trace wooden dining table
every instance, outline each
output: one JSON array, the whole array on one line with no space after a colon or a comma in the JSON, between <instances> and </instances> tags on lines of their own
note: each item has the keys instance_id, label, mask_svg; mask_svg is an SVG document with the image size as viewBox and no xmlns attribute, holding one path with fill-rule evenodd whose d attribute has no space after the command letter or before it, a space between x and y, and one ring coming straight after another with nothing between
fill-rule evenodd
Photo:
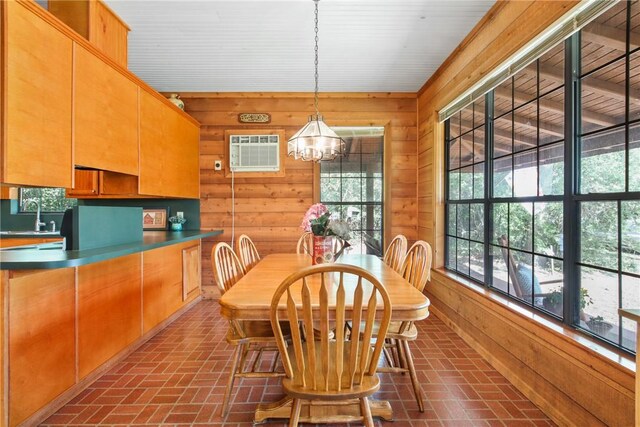
<instances>
[{"instance_id":1,"label":"wooden dining table","mask_svg":"<svg viewBox=\"0 0 640 427\"><path fill-rule=\"evenodd\" d=\"M265 257L229 290L224 293L219 301L222 316L229 320L270 320L271 300L276 289L287 276L303 268L311 265L311 258L305 254L273 254ZM392 308L392 321L415 321L425 319L429 314L429 299L411 285L402 277L376 256L359 254L346 254L339 259L338 263L358 266L370 272L384 285L388 293ZM300 422L346 422L350 419L356 420L360 413L359 405L357 401L336 403L308 402L301 412ZM289 418L290 410L290 399L285 398L278 402L259 404L255 413L254 422L259 423L271 418ZM393 411L388 401L371 400L372 415L387 420L393 420ZM286 308L283 302L282 312L286 314ZM348 298L345 302L348 308L350 304ZM312 300L312 304L319 303Z\"/></svg>"}]
</instances>

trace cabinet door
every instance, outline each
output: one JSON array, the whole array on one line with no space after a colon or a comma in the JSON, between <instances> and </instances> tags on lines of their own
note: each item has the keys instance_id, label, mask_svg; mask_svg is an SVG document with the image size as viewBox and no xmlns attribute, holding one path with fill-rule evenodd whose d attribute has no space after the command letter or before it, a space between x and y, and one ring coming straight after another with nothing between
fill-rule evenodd
<instances>
[{"instance_id":1,"label":"cabinet door","mask_svg":"<svg viewBox=\"0 0 640 427\"><path fill-rule=\"evenodd\" d=\"M138 339L141 335L141 305L141 253L78 267L78 372L79 378L83 378Z\"/></svg>"},{"instance_id":2,"label":"cabinet door","mask_svg":"<svg viewBox=\"0 0 640 427\"><path fill-rule=\"evenodd\" d=\"M140 90L140 161L139 194L162 196L167 194L167 180L165 175L168 171L169 161L167 151L167 124L165 120L165 107L162 102L144 90Z\"/></svg>"},{"instance_id":3,"label":"cabinet door","mask_svg":"<svg viewBox=\"0 0 640 427\"><path fill-rule=\"evenodd\" d=\"M143 252L143 330L145 334L177 311L182 305L183 286L182 281L182 249L193 243L173 245Z\"/></svg>"},{"instance_id":4,"label":"cabinet door","mask_svg":"<svg viewBox=\"0 0 640 427\"><path fill-rule=\"evenodd\" d=\"M76 356L75 349L75 271L72 267L64 269L20 271L10 272L9 285L9 363L11 371L9 382L9 425L13 426L17 425L75 383Z\"/></svg>"},{"instance_id":5,"label":"cabinet door","mask_svg":"<svg viewBox=\"0 0 640 427\"><path fill-rule=\"evenodd\" d=\"M99 172L94 170L75 170L75 182L73 188L67 189L66 192L66 197L70 198L90 196L97 196L99 188Z\"/></svg>"},{"instance_id":6,"label":"cabinet door","mask_svg":"<svg viewBox=\"0 0 640 427\"><path fill-rule=\"evenodd\" d=\"M142 89L140 95L140 169L139 194L162 196L192 198L199 198L199 127L191 122L177 111Z\"/></svg>"},{"instance_id":7,"label":"cabinet door","mask_svg":"<svg viewBox=\"0 0 640 427\"><path fill-rule=\"evenodd\" d=\"M183 278L183 301L191 300L200 293L201 277L201 267L200 246L199 244L182 250L182 260L183 264L182 268Z\"/></svg>"},{"instance_id":8,"label":"cabinet door","mask_svg":"<svg viewBox=\"0 0 640 427\"><path fill-rule=\"evenodd\" d=\"M138 176L138 88L136 84L81 46L76 44L74 64L74 135L75 139L74 154L75 165L123 173Z\"/></svg>"},{"instance_id":9,"label":"cabinet door","mask_svg":"<svg viewBox=\"0 0 640 427\"><path fill-rule=\"evenodd\" d=\"M91 4L93 8L89 25L89 40L108 56L124 67L127 68L127 40L129 28L108 6L101 1L97 1Z\"/></svg>"},{"instance_id":10,"label":"cabinet door","mask_svg":"<svg viewBox=\"0 0 640 427\"><path fill-rule=\"evenodd\" d=\"M176 158L180 160L175 164L176 168L176 182L181 184L174 189L175 193L177 197L194 198L200 198L200 190L199 185L200 181L199 160L199 146L200 132L199 127L180 115L178 116L178 131L170 134L172 138L170 144L179 152L175 153Z\"/></svg>"},{"instance_id":11,"label":"cabinet door","mask_svg":"<svg viewBox=\"0 0 640 427\"><path fill-rule=\"evenodd\" d=\"M6 37L3 41L6 49L6 59L4 119L6 128L3 144L3 161L2 182L22 185L71 187L73 173L71 144L72 41L33 13L24 5L14 1L0 3L4 9L6 26Z\"/></svg>"}]
</instances>

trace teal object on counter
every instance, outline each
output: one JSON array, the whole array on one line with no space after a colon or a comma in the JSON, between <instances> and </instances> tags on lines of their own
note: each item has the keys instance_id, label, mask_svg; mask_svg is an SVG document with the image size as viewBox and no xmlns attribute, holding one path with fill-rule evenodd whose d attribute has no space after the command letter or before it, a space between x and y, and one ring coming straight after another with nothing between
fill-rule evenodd
<instances>
[{"instance_id":1,"label":"teal object on counter","mask_svg":"<svg viewBox=\"0 0 640 427\"><path fill-rule=\"evenodd\" d=\"M183 224L181 223L171 223L171 230L174 231L182 231L183 227Z\"/></svg>"},{"instance_id":2,"label":"teal object on counter","mask_svg":"<svg viewBox=\"0 0 640 427\"><path fill-rule=\"evenodd\" d=\"M77 250L85 250L130 243L138 243L143 241L142 216L142 208L136 207L79 206L74 208L73 223L73 248Z\"/></svg>"}]
</instances>

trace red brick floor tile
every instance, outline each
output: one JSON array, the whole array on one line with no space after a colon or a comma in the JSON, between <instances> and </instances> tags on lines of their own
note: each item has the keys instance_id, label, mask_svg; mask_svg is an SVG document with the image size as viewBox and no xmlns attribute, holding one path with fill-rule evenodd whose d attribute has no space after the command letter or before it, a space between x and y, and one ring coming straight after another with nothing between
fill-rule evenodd
<instances>
[{"instance_id":1,"label":"red brick floor tile","mask_svg":"<svg viewBox=\"0 0 640 427\"><path fill-rule=\"evenodd\" d=\"M255 407L259 402L276 402L284 397L279 378L238 378L235 383L229 413L224 417L219 413L229 374L229 365L234 348L225 341L228 324L219 314L219 307L215 301L203 301L144 344L45 421L44 426L68 426L115 425L247 427L252 424ZM419 336L411 345L418 378L424 393L425 412L419 413L409 375L381 373L381 388L374 398L389 401L394 411L394 422L375 421L377 427L500 426L554 426L544 414L439 319L433 315L418 324ZM287 426L280 420L270 420L264 427ZM273 356L266 353L261 364L267 364Z\"/></svg>"}]
</instances>

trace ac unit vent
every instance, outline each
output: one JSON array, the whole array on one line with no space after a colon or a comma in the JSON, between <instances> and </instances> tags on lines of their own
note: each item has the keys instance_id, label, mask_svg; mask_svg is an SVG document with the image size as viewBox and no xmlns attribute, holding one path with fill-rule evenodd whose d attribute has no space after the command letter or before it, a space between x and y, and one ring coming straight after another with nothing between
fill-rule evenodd
<instances>
[{"instance_id":1,"label":"ac unit vent","mask_svg":"<svg viewBox=\"0 0 640 427\"><path fill-rule=\"evenodd\" d=\"M235 172L268 172L279 171L280 167L279 158L280 143L279 139L279 135L230 135L230 169Z\"/></svg>"}]
</instances>

